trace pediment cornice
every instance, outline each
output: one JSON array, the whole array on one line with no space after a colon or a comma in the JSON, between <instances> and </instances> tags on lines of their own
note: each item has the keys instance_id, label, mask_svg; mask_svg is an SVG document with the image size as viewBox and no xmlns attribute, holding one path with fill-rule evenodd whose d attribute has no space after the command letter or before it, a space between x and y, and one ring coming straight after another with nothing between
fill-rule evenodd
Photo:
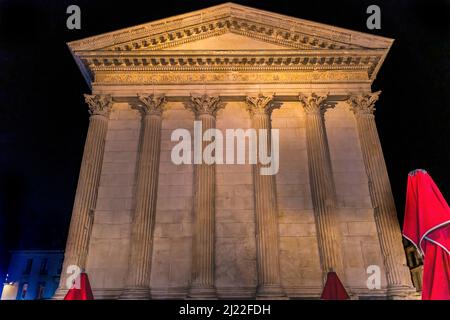
<instances>
[{"instance_id":1,"label":"pediment cornice","mask_svg":"<svg viewBox=\"0 0 450 320\"><path fill-rule=\"evenodd\" d=\"M365 71L369 80L373 81L391 45L393 40L281 15L230 3L225 4L104 34L72 42L68 44L88 83L95 81L95 72L116 72L129 71L133 72L196 71L250 71L254 72L273 71L350 70ZM286 50L232 50L228 51L208 50L183 51L183 44L221 35L226 33L233 33L260 41L277 45Z\"/></svg>"},{"instance_id":2,"label":"pediment cornice","mask_svg":"<svg viewBox=\"0 0 450 320\"><path fill-rule=\"evenodd\" d=\"M185 27L180 28L157 34L151 34L142 38L129 40L103 48L103 50L134 51L132 50L158 50L176 47L188 43L230 32L251 38L293 49L341 49L362 48L361 46L349 44L342 42L302 32L271 25L250 20L233 17L226 17L221 19L216 19Z\"/></svg>"},{"instance_id":3,"label":"pediment cornice","mask_svg":"<svg viewBox=\"0 0 450 320\"><path fill-rule=\"evenodd\" d=\"M292 48L328 48L332 49L345 48L387 48L392 44L392 39L372 35L296 18L231 3L220 5L135 26L75 41L69 43L69 47L74 51L83 50L129 50L142 49L159 50L170 44L175 46L178 41L183 42L190 38L194 40L198 38L209 36L219 32L234 32L280 43Z\"/></svg>"},{"instance_id":4,"label":"pediment cornice","mask_svg":"<svg viewBox=\"0 0 450 320\"><path fill-rule=\"evenodd\" d=\"M319 50L299 51L287 50L265 51L161 51L144 52L140 51L122 53L118 55L112 53L97 51L80 53L79 57L84 65L92 71L181 71L250 71L303 70L367 70L369 78L383 55L382 51L376 49L372 50L349 50L345 51L337 50Z\"/></svg>"}]
</instances>

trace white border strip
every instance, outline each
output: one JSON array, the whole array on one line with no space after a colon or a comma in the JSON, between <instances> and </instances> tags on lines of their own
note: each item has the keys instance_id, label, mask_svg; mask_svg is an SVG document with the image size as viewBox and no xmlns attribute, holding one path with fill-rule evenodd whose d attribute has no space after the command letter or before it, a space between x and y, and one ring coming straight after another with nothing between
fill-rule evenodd
<instances>
[{"instance_id":1,"label":"white border strip","mask_svg":"<svg viewBox=\"0 0 450 320\"><path fill-rule=\"evenodd\" d=\"M425 238L425 239L439 246L444 250L450 255L450 251L438 242L433 240L428 237Z\"/></svg>"},{"instance_id":2,"label":"white border strip","mask_svg":"<svg viewBox=\"0 0 450 320\"><path fill-rule=\"evenodd\" d=\"M420 248L418 247L416 243L404 234L402 232L402 236L411 242L419 253L420 255L424 256L424 254Z\"/></svg>"},{"instance_id":3,"label":"white border strip","mask_svg":"<svg viewBox=\"0 0 450 320\"><path fill-rule=\"evenodd\" d=\"M445 225L450 224L450 220L448 220L427 230L421 238L418 245L408 237L406 235L402 234L402 235L414 245L421 255L425 256L421 246L424 239L428 240L433 243L443 248L450 256L450 252L445 246L438 242L427 237L429 233Z\"/></svg>"}]
</instances>

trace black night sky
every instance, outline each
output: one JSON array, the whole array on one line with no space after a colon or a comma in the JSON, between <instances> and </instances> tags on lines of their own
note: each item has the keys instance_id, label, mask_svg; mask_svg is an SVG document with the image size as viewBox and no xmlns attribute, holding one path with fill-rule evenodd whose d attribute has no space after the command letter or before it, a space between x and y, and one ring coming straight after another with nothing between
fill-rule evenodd
<instances>
[{"instance_id":1,"label":"black night sky","mask_svg":"<svg viewBox=\"0 0 450 320\"><path fill-rule=\"evenodd\" d=\"M116 4L112 1L89 1L61 0L45 1L1 0L0 5L0 263L0 276L7 260L6 251L14 249L64 249L88 123L88 113L82 95L90 91L67 48L66 42L218 4L224 1L196 0L165 0L157 7L154 1L126 0ZM426 169L434 179L446 198L450 199L450 1L392 0L388 1L364 0L327 1L279 0L237 1L240 4L350 29L394 38L395 42L373 86L373 90L383 90L377 106L377 123L400 219L403 215L407 172L416 168ZM368 30L366 26L366 7L375 3L381 7L381 30ZM81 30L67 30L66 25L66 7L76 3L81 9Z\"/></svg>"}]
</instances>

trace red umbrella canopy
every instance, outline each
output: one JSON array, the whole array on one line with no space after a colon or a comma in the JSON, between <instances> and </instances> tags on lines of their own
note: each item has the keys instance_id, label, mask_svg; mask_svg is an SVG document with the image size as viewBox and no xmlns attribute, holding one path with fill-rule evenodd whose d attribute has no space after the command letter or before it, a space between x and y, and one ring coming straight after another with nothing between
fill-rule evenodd
<instances>
[{"instance_id":1,"label":"red umbrella canopy","mask_svg":"<svg viewBox=\"0 0 450 320\"><path fill-rule=\"evenodd\" d=\"M94 299L89 281L88 277L86 273L82 273L80 274L79 285L80 283L79 288L76 288L75 283L74 285L68 292L64 298L64 300L92 300Z\"/></svg>"},{"instance_id":2,"label":"red umbrella canopy","mask_svg":"<svg viewBox=\"0 0 450 320\"><path fill-rule=\"evenodd\" d=\"M450 299L450 208L433 180L425 170L419 169L411 172L408 176L407 194L403 230L403 235L417 247L419 251L424 257L424 265L422 299Z\"/></svg>"}]
</instances>

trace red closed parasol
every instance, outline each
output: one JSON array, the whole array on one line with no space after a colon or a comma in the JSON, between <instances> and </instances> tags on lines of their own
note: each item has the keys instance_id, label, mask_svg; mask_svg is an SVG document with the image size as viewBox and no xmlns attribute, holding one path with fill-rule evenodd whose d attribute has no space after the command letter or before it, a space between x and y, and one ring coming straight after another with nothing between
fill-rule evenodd
<instances>
[{"instance_id":1,"label":"red closed parasol","mask_svg":"<svg viewBox=\"0 0 450 320\"><path fill-rule=\"evenodd\" d=\"M403 231L403 236L413 243L421 254L424 256L424 269L423 273L422 300L450 300L450 208L436 185L432 179L425 170L418 169L409 173L408 178L407 193Z\"/></svg>"},{"instance_id":2,"label":"red closed parasol","mask_svg":"<svg viewBox=\"0 0 450 320\"><path fill-rule=\"evenodd\" d=\"M76 288L75 283L74 285L68 292L64 298L64 300L94 300L94 299L89 281L88 277L86 273L81 273L80 275L79 284L79 288Z\"/></svg>"},{"instance_id":3,"label":"red closed parasol","mask_svg":"<svg viewBox=\"0 0 450 320\"><path fill-rule=\"evenodd\" d=\"M321 299L326 300L345 300L350 299L350 298L340 280L335 272L328 272L326 281L321 297Z\"/></svg>"}]
</instances>

